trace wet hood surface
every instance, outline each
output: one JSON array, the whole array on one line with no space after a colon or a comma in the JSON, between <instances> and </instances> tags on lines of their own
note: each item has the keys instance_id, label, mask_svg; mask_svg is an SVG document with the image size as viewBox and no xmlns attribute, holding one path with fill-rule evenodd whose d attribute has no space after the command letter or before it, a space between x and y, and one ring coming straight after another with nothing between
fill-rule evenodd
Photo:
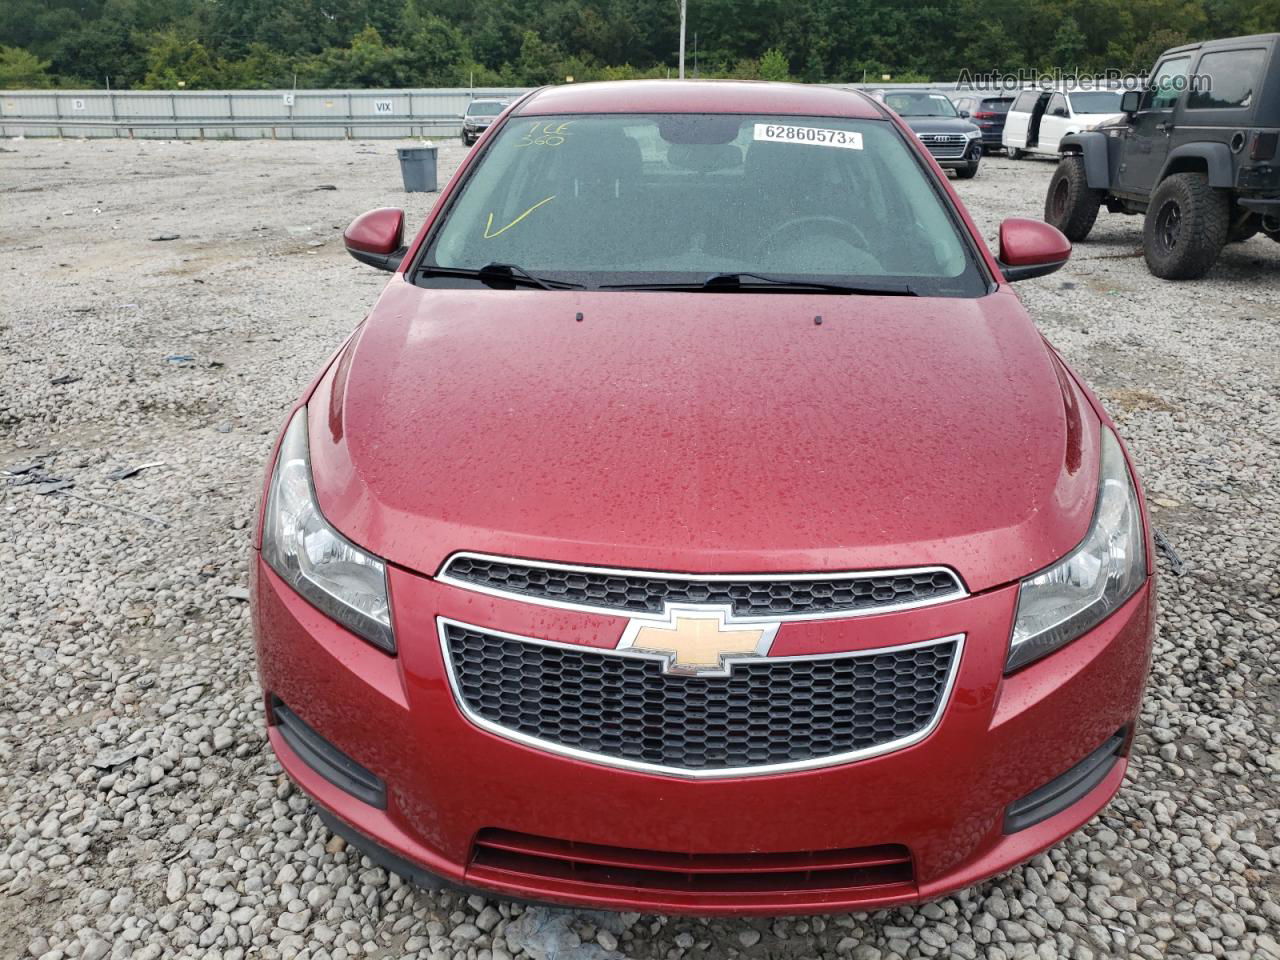
<instances>
[{"instance_id":1,"label":"wet hood surface","mask_svg":"<svg viewBox=\"0 0 1280 960\"><path fill-rule=\"evenodd\" d=\"M1063 556L1083 537L1091 514L1097 475L1097 419L1008 290L975 299L745 294L619 293L420 289L396 276L351 344L321 381L310 403L310 438L317 494L324 514L352 540L406 568L432 575L452 552L464 550L564 562L690 572L825 571L944 564L957 569L972 591L1017 579Z\"/></svg>"}]
</instances>

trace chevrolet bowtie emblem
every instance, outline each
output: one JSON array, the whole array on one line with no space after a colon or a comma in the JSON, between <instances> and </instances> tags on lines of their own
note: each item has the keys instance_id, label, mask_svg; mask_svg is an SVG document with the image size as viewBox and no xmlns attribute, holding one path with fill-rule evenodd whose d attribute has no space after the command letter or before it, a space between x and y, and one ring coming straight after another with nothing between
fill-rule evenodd
<instances>
[{"instance_id":1,"label":"chevrolet bowtie emblem","mask_svg":"<svg viewBox=\"0 0 1280 960\"><path fill-rule=\"evenodd\" d=\"M629 649L663 658L664 672L700 676L728 676L732 661L766 656L778 630L778 622L736 624L730 621L730 608L668 605L666 620L631 619L618 645L618 650Z\"/></svg>"}]
</instances>

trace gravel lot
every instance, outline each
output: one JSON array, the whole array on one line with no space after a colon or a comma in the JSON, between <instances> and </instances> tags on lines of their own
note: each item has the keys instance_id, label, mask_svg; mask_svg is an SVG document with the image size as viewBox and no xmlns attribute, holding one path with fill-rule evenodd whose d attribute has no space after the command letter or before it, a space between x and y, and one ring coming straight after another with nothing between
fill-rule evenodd
<instances>
[{"instance_id":1,"label":"gravel lot","mask_svg":"<svg viewBox=\"0 0 1280 960\"><path fill-rule=\"evenodd\" d=\"M1162 558L1160 640L1130 778L1111 807L1087 828L1031 863L984 885L920 908L827 917L730 921L564 911L417 890L373 867L329 834L265 749L245 595L250 522L270 442L290 402L372 302L385 278L343 253L339 232L352 216L374 206L405 205L415 227L435 197L401 194L393 143L6 141L0 154L0 468L39 467L0 486L0 957L394 957L565 960L702 957L1009 958L1175 957L1280 958L1280 738L1280 575L1280 245L1261 236L1230 248L1205 281L1173 285L1150 277L1139 255L1140 220L1106 215L1064 271L1021 287L1031 313L1117 416L1144 475L1155 518L1189 566L1178 578ZM995 159L958 188L990 239L1002 216L1039 214L1052 163ZM447 174L464 154L455 144L441 150Z\"/></svg>"}]
</instances>

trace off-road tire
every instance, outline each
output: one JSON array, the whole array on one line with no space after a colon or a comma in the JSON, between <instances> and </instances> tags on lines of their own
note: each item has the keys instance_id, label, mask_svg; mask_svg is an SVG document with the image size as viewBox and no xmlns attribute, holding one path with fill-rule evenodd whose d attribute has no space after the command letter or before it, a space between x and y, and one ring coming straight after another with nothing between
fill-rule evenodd
<instances>
[{"instance_id":1,"label":"off-road tire","mask_svg":"<svg viewBox=\"0 0 1280 960\"><path fill-rule=\"evenodd\" d=\"M977 175L980 164L980 159L975 159L963 166L955 168L955 172L958 179L972 179Z\"/></svg>"},{"instance_id":2,"label":"off-road tire","mask_svg":"<svg viewBox=\"0 0 1280 960\"><path fill-rule=\"evenodd\" d=\"M1062 157L1052 178L1046 196L1044 212L1045 221L1059 230L1072 242L1079 242L1086 239L1096 221L1101 204L1105 196L1105 191L1088 188L1084 158L1076 154L1069 154Z\"/></svg>"},{"instance_id":3,"label":"off-road tire","mask_svg":"<svg viewBox=\"0 0 1280 960\"><path fill-rule=\"evenodd\" d=\"M1152 274L1163 279L1174 280L1200 278L1211 268L1226 242L1229 228L1230 199L1226 191L1209 187L1207 175L1200 173L1181 173L1169 176L1157 186L1148 205L1143 231L1145 259Z\"/></svg>"}]
</instances>

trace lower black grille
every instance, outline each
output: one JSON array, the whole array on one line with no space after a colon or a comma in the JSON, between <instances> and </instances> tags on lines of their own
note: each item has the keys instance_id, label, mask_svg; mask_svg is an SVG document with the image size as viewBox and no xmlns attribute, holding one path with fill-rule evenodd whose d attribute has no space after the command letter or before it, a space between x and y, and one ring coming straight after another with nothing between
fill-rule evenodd
<instances>
[{"instance_id":1,"label":"lower black grille","mask_svg":"<svg viewBox=\"0 0 1280 960\"><path fill-rule=\"evenodd\" d=\"M678 771L714 772L806 762L887 749L927 731L940 709L958 650L954 639L871 654L808 658L771 658L735 663L729 677L702 677L665 674L660 660L588 649L568 648L488 633L447 621L442 629L458 698L471 717L553 748L568 748L609 759Z\"/></svg>"},{"instance_id":2,"label":"lower black grille","mask_svg":"<svg viewBox=\"0 0 1280 960\"><path fill-rule=\"evenodd\" d=\"M734 617L771 616L808 616L843 612L882 611L924 602L936 602L965 595L957 577L947 569L931 568L885 573L834 574L822 577L691 577L590 568L569 568L461 554L450 560L443 573L446 578L496 591L572 605L641 613L662 613L669 603L729 606Z\"/></svg>"}]
</instances>

